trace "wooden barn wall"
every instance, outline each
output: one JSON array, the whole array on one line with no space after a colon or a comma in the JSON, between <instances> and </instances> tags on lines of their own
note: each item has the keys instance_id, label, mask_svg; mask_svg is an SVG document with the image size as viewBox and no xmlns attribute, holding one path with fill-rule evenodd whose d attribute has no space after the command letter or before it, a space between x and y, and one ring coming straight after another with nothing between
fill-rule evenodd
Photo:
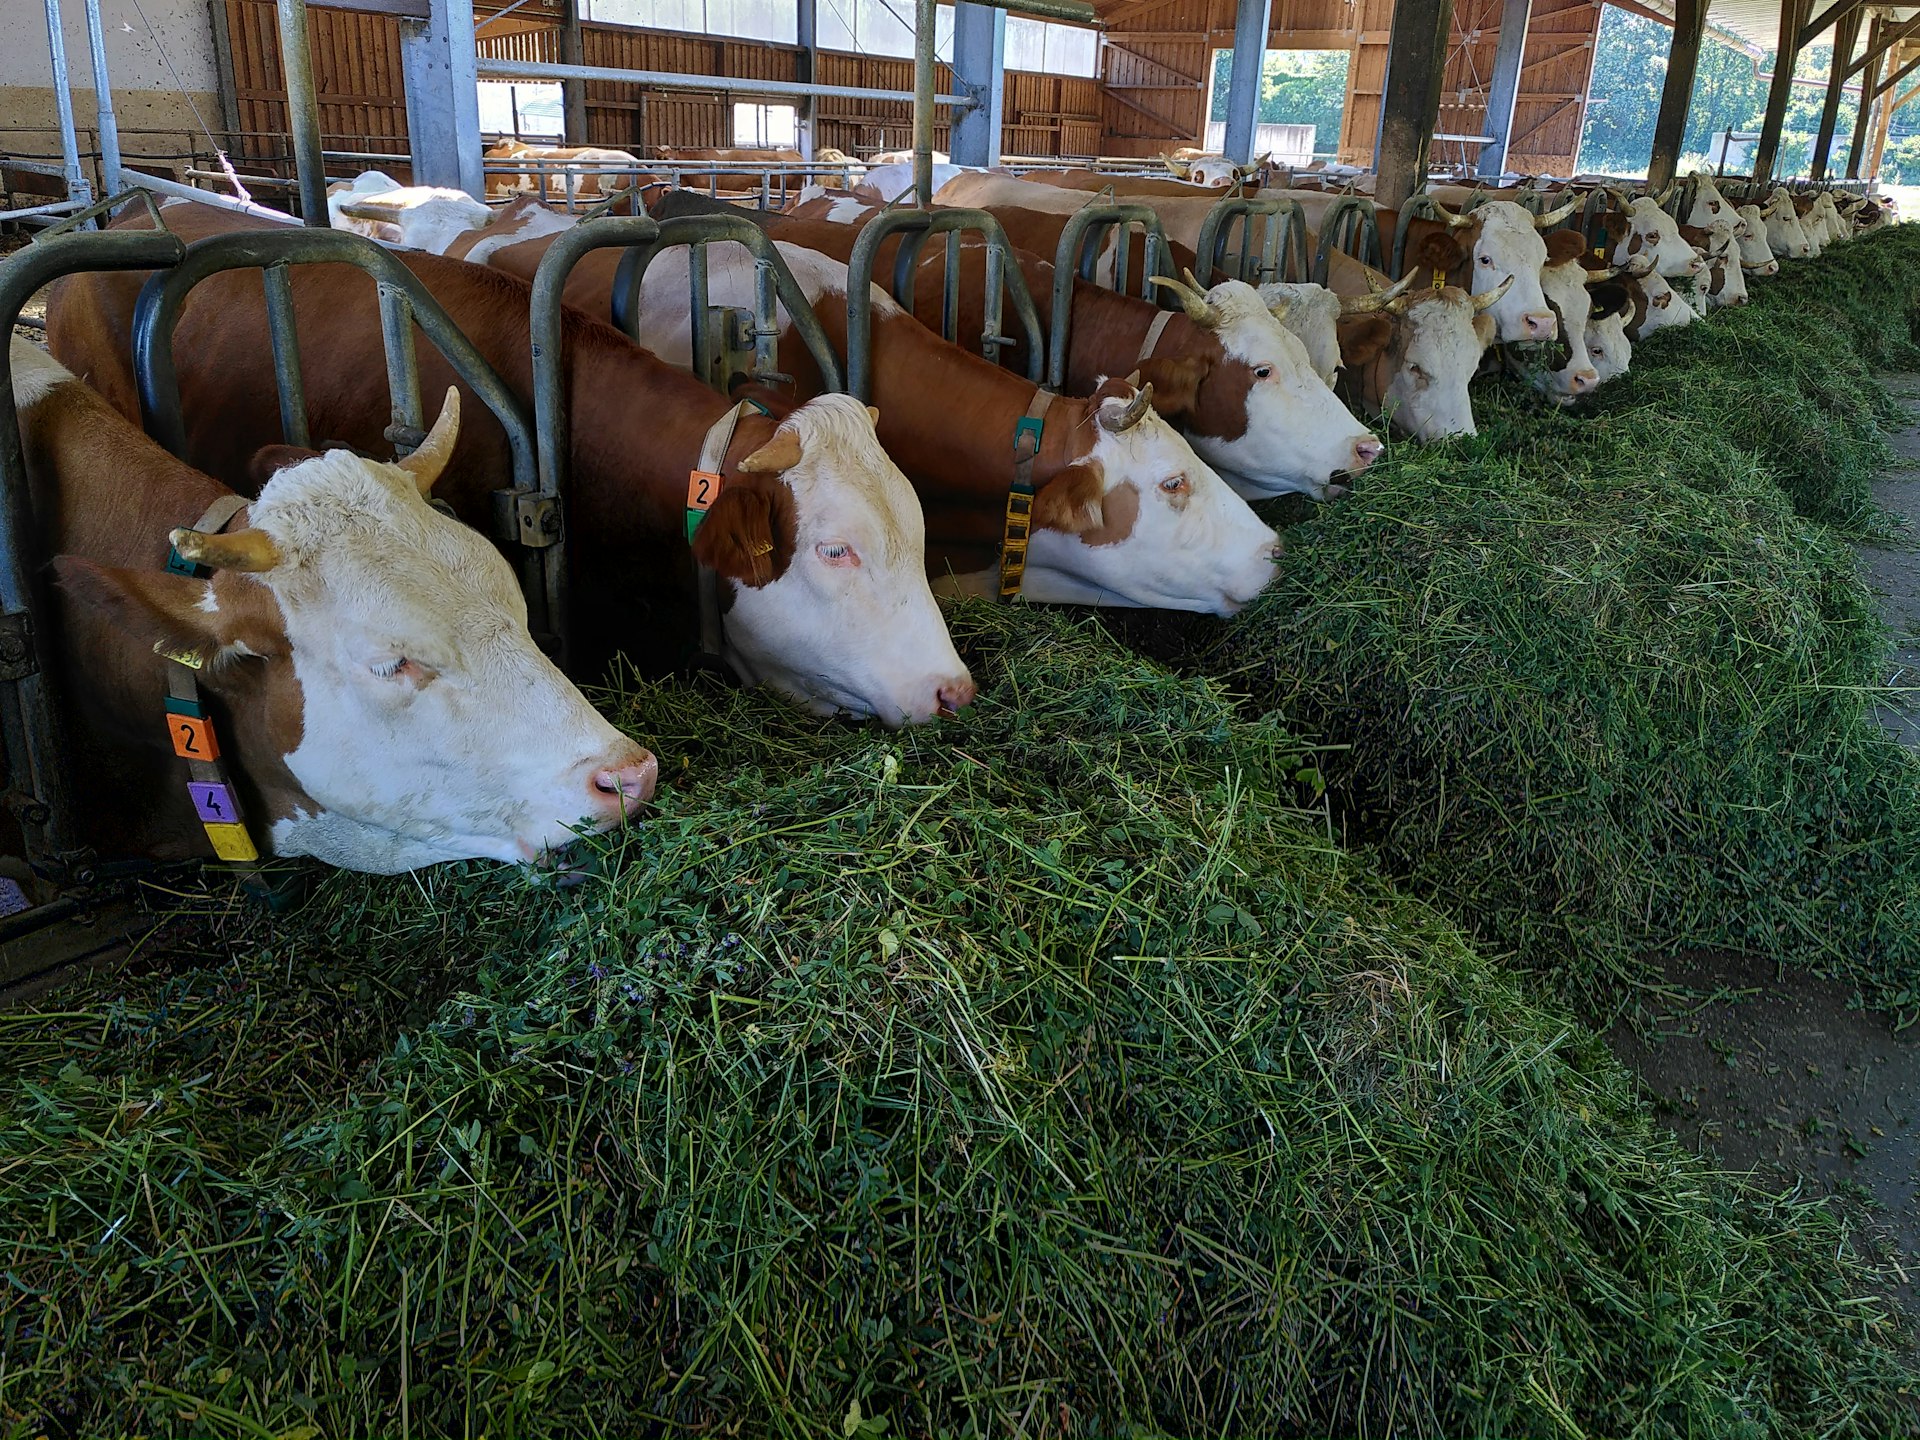
<instances>
[{"instance_id":1,"label":"wooden barn wall","mask_svg":"<svg viewBox=\"0 0 1920 1440\"><path fill-rule=\"evenodd\" d=\"M589 143L627 148L644 155L651 146L732 146L731 104L739 96L643 90L636 86L592 81L586 89ZM582 52L587 65L792 81L798 79L798 48L589 22L582 25ZM1008 72L1005 78L1002 146L1008 154L1089 155L1097 153L1099 126L1098 88L1094 79ZM822 98L817 111L817 144L856 153L911 146L911 103ZM913 89L911 60L822 51L816 76L821 83L905 91ZM557 29L548 28L480 38L480 52L497 58L557 60ZM953 91L950 68L940 64L935 84L943 94ZM935 147L946 149L949 131L943 114L935 129Z\"/></svg>"},{"instance_id":2,"label":"wooden barn wall","mask_svg":"<svg viewBox=\"0 0 1920 1440\"><path fill-rule=\"evenodd\" d=\"M1153 156L1172 146L1199 143L1204 127L1213 50L1231 47L1236 0L1125 0L1101 8L1107 27L1101 49L1102 154ZM1599 0L1535 0L1525 53L1509 165L1515 169L1570 173L1576 160L1600 14ZM1342 49L1349 53L1348 96L1337 146L1341 162L1370 166L1376 141L1393 0L1274 0L1269 49ZM1457 0L1439 124L1440 133L1481 134L1501 0ZM1451 161L1470 153L1467 146L1436 144L1436 159Z\"/></svg>"},{"instance_id":3,"label":"wooden barn wall","mask_svg":"<svg viewBox=\"0 0 1920 1440\"><path fill-rule=\"evenodd\" d=\"M390 15L309 8L308 21L323 146L330 150L405 153L407 134L398 19ZM280 55L275 4L270 0L223 0L233 95L240 133L235 139L236 154L251 160L284 161L290 157L285 86ZM346 174L368 166L343 161L336 169Z\"/></svg>"}]
</instances>

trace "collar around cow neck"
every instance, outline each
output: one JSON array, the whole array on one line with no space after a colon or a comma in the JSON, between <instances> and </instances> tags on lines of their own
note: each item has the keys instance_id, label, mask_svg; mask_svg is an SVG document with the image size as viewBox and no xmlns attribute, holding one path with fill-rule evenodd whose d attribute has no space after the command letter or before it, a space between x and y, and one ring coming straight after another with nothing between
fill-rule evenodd
<instances>
[{"instance_id":1,"label":"collar around cow neck","mask_svg":"<svg viewBox=\"0 0 1920 1440\"><path fill-rule=\"evenodd\" d=\"M744 399L727 409L707 430L695 468L689 474L686 504L686 536L690 546L702 521L724 488L724 464L740 419L750 411L769 416L771 412L754 400ZM699 614L699 642L702 659L718 664L723 660L723 625L717 572L694 560Z\"/></svg>"},{"instance_id":2,"label":"collar around cow neck","mask_svg":"<svg viewBox=\"0 0 1920 1440\"><path fill-rule=\"evenodd\" d=\"M197 679L206 657L193 649L171 649L161 640L153 648L167 662L168 692L165 704L168 731L175 755L188 763L190 797L216 856L251 874L261 855L246 825L237 790L226 767L212 720L200 696ZM229 493L212 502L192 529L204 534L218 534L249 504L243 496ZM170 547L166 570L191 578L210 579L212 572L185 559L175 548Z\"/></svg>"},{"instance_id":3,"label":"collar around cow neck","mask_svg":"<svg viewBox=\"0 0 1920 1440\"><path fill-rule=\"evenodd\" d=\"M1055 397L1051 391L1039 386L1023 417L1016 423L1013 440L1014 476L1007 496L999 571L998 599L1005 603L1016 597L1022 587L1032 524L1032 512L1036 491L1033 481L1033 471L1043 445L1045 416ZM1150 341L1156 337L1150 330Z\"/></svg>"}]
</instances>

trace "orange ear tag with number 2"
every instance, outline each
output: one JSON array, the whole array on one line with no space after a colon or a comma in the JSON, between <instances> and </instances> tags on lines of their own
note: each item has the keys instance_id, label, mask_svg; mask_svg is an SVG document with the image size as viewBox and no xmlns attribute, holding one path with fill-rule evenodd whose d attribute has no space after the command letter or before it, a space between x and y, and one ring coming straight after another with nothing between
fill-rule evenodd
<instances>
[{"instance_id":1,"label":"orange ear tag with number 2","mask_svg":"<svg viewBox=\"0 0 1920 1440\"><path fill-rule=\"evenodd\" d=\"M717 473L694 469L689 474L686 508L687 537L690 544L706 513L716 501L722 489L723 477Z\"/></svg>"}]
</instances>

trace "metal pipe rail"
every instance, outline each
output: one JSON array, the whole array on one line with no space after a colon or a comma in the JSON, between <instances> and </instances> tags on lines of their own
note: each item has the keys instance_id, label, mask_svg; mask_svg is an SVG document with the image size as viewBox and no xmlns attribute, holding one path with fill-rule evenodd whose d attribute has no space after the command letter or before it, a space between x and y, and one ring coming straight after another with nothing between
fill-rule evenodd
<instances>
[{"instance_id":1,"label":"metal pipe rail","mask_svg":"<svg viewBox=\"0 0 1920 1440\"><path fill-rule=\"evenodd\" d=\"M58 879L84 879L88 860L79 851L65 746L57 724L57 703L44 668L53 637L34 623L41 606L40 578L47 557L41 553L14 396L10 347L0 347L0 632L0 722L8 764L9 803L21 828L28 861ZM58 226L0 264L0 318L12 326L29 296L62 276L85 271L163 270L178 263L186 251L179 238L161 227L154 211L154 229L77 232ZM141 196L129 192L104 200L66 223L76 226Z\"/></svg>"},{"instance_id":2,"label":"metal pipe rail","mask_svg":"<svg viewBox=\"0 0 1920 1440\"><path fill-rule=\"evenodd\" d=\"M621 83L664 89L730 93L737 92L769 97L807 96L901 102L913 102L914 92L737 77L698 76L680 72L655 71L497 59L480 56L476 71L481 78L541 80L572 80ZM963 107L973 104L969 96L950 94L934 95L934 104Z\"/></svg>"},{"instance_id":3,"label":"metal pipe rail","mask_svg":"<svg viewBox=\"0 0 1920 1440\"><path fill-rule=\"evenodd\" d=\"M1215 271L1253 285L1283 281L1305 281L1311 273L1306 252L1308 228L1299 202L1289 197L1254 195L1222 199L1206 216L1197 240L1196 275L1203 285L1212 285ZM1241 246L1232 270L1226 265L1227 247L1235 222L1243 224ZM1266 216L1257 261L1252 241L1255 216Z\"/></svg>"},{"instance_id":4,"label":"metal pipe rail","mask_svg":"<svg viewBox=\"0 0 1920 1440\"><path fill-rule=\"evenodd\" d=\"M1143 230L1142 297L1159 306L1163 297L1150 282L1153 275L1174 278L1169 247L1160 218L1150 207L1136 204L1094 204L1072 213L1062 231L1054 257L1046 387L1057 392L1064 391L1068 364L1073 290L1076 277L1098 285L1099 241L1111 231L1114 239L1114 291L1124 294L1129 273L1132 226L1139 225Z\"/></svg>"},{"instance_id":5,"label":"metal pipe rail","mask_svg":"<svg viewBox=\"0 0 1920 1440\"><path fill-rule=\"evenodd\" d=\"M836 178L843 188L852 188L854 164L770 162L766 164L695 162L584 163L550 157L503 157L483 162L483 176L538 177L537 191L541 199L551 201L554 188L564 188L566 209L571 213L588 199L575 193L578 182L585 177L614 177L631 183L619 193L626 194L646 183L667 175L676 187L685 188L686 176L707 177L709 194L721 199L718 177L728 174L758 180L759 208L770 210L775 178L782 201L786 200L788 179ZM606 186L601 184L602 199L591 202L596 206L604 201ZM726 192L746 196L750 191Z\"/></svg>"},{"instance_id":6,"label":"metal pipe rail","mask_svg":"<svg viewBox=\"0 0 1920 1440\"><path fill-rule=\"evenodd\" d=\"M1314 284L1327 285L1332 252L1337 250L1362 263L1384 272L1386 268L1374 205L1368 197L1346 194L1336 200L1322 216L1312 278Z\"/></svg>"},{"instance_id":7,"label":"metal pipe rail","mask_svg":"<svg viewBox=\"0 0 1920 1440\"><path fill-rule=\"evenodd\" d=\"M241 268L261 271L284 438L293 445L307 445L308 431L290 269L305 264L346 264L365 272L376 285L392 411L386 435L400 453L409 453L424 437L425 424L413 330L417 326L504 428L510 450L513 488L495 492L495 537L521 544L520 581L528 599L530 629L559 660L560 618L546 610L547 598L563 588L552 577L566 562L557 511L550 520L527 500L538 491L533 425L523 405L422 283L394 253L361 236L329 229L291 228L212 235L191 245L174 268L154 275L140 291L134 315L134 361L143 419L148 432L172 453L185 459L186 439L172 344L180 313L193 287L214 275Z\"/></svg>"},{"instance_id":8,"label":"metal pipe rail","mask_svg":"<svg viewBox=\"0 0 1920 1440\"><path fill-rule=\"evenodd\" d=\"M893 296L911 313L913 309L913 282L919 255L927 240L941 234L948 235L942 337L954 342L958 331L959 244L963 232L980 233L987 248L981 347L985 358L997 364L1000 350L1017 341L1002 333L1003 297L1010 298L1027 346L1028 378L1039 386L1046 375L1047 355L1037 312L1001 223L983 209L945 208L935 211L912 209L888 210L870 219L862 228L848 261L847 390L865 403L870 399L872 283L881 245L892 236L902 236L894 267Z\"/></svg>"}]
</instances>

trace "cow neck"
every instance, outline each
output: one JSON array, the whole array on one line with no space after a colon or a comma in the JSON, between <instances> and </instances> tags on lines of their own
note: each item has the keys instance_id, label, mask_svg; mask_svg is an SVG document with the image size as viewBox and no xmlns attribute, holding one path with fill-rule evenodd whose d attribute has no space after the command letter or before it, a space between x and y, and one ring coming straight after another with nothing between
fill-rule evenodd
<instances>
[{"instance_id":1,"label":"cow neck","mask_svg":"<svg viewBox=\"0 0 1920 1440\"><path fill-rule=\"evenodd\" d=\"M1066 383L1069 390L1090 394L1103 376L1126 375L1150 354L1177 356L1206 354L1210 346L1215 359L1225 357L1217 337L1201 329L1180 311L1160 310L1143 301L1075 279ZM1155 325L1163 325L1157 337L1151 334ZM1146 349L1150 336L1155 340L1151 351Z\"/></svg>"},{"instance_id":2,"label":"cow neck","mask_svg":"<svg viewBox=\"0 0 1920 1440\"><path fill-rule=\"evenodd\" d=\"M1338 375L1338 392L1343 402L1365 414L1382 415L1394 347L1398 341L1400 328L1406 321L1399 317L1390 317L1395 332L1384 347L1358 367L1341 364Z\"/></svg>"},{"instance_id":3,"label":"cow neck","mask_svg":"<svg viewBox=\"0 0 1920 1440\"><path fill-rule=\"evenodd\" d=\"M197 681L206 657L197 650L171 648L162 640L152 647L164 660L168 682L165 720L175 755L188 763L188 794L216 856L251 876L261 855L244 820L238 790L227 769L211 715L201 698ZM191 528L203 534L219 534L248 506L244 497L228 493L215 499ZM166 567L169 572L197 579L209 579L212 572L187 561L170 545Z\"/></svg>"}]
</instances>

